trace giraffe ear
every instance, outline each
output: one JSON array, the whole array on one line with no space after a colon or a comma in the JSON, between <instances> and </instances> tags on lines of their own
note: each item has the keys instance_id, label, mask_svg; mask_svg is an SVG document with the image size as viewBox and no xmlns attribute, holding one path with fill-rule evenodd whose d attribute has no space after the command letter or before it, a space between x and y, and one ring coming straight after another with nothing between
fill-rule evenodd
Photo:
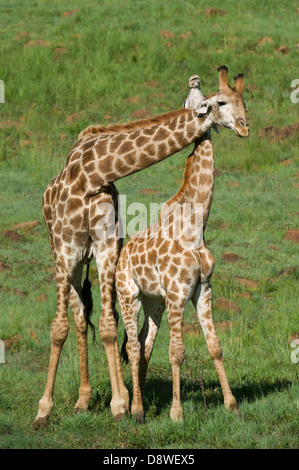
<instances>
[{"instance_id":1,"label":"giraffe ear","mask_svg":"<svg viewBox=\"0 0 299 470\"><path fill-rule=\"evenodd\" d=\"M197 113L197 117L202 117L211 113L212 108L211 104L207 101L203 101L197 110L198 114Z\"/></svg>"},{"instance_id":2,"label":"giraffe ear","mask_svg":"<svg viewBox=\"0 0 299 470\"><path fill-rule=\"evenodd\" d=\"M233 90L237 91L238 92L242 95L244 90L245 85L244 78L244 74L239 74L234 77L235 83L235 87L234 85Z\"/></svg>"}]
</instances>

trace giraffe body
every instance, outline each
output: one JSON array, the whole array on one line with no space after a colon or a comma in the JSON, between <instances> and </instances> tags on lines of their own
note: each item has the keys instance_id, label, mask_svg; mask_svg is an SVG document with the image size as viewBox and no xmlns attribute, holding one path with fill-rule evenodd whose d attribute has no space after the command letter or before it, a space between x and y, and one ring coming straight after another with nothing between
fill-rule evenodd
<instances>
[{"instance_id":1,"label":"giraffe body","mask_svg":"<svg viewBox=\"0 0 299 470\"><path fill-rule=\"evenodd\" d=\"M183 420L183 412L180 401L180 370L184 357L185 350L182 333L182 324L185 307L189 300L193 301L206 340L209 352L214 362L221 383L226 408L239 414L237 403L231 392L223 365L221 345L214 326L211 309L212 295L210 280L215 262L205 243L203 236L209 214L214 189L214 161L212 145L209 131L196 142L194 150L187 160L183 184L178 193L167 202L154 231L151 227L130 239L121 251L116 273L116 287L127 336L126 350L131 364L133 385L133 399L131 409L132 414L136 415L137 421L143 421L142 396L148 365L159 328L163 312L166 306L170 334L169 357L173 373L173 400L170 415L173 421ZM167 222L168 234L174 234L176 219L171 213L175 204L181 215L185 204L191 204L194 208L189 219L182 222L189 224L192 236L190 241L183 230L180 238L164 238L163 231ZM194 221L194 211L199 203L202 208L202 223L200 227ZM143 327L138 338L138 315L142 305L145 318ZM198 229L203 237L198 238Z\"/></svg>"},{"instance_id":2,"label":"giraffe body","mask_svg":"<svg viewBox=\"0 0 299 470\"><path fill-rule=\"evenodd\" d=\"M101 297L100 335L106 349L112 391L111 410L116 420L122 417L128 409L128 392L123 381L120 359L117 342L117 328L118 316L115 306L115 291L114 278L121 245L119 237L119 220L115 221L114 231L109 238L98 236L97 227L104 214L99 214L98 208L104 203L116 208L118 192L113 183L121 178L150 166L177 152L199 138L214 124L225 125L240 133L246 131L245 111L239 105L239 114L243 119L242 127L232 115L236 110L236 104L224 111L218 105L219 92L208 99L195 110L184 109L159 116L150 120L107 128L101 126L89 128L81 133L79 141L70 153L60 174L49 183L43 198L43 214L55 260L57 288L57 311L51 327L51 351L47 384L33 425L38 428L47 424L53 405L53 391L60 353L68 334L69 325L68 316L68 304L72 307L78 341L81 382L78 401L74 410L86 410L91 396L91 388L89 380L87 349L87 331L88 321L86 317L87 303L81 284L83 264L89 265L91 258L95 258L99 274ZM221 96L227 96L231 101L237 93L228 89L221 92Z\"/></svg>"}]
</instances>

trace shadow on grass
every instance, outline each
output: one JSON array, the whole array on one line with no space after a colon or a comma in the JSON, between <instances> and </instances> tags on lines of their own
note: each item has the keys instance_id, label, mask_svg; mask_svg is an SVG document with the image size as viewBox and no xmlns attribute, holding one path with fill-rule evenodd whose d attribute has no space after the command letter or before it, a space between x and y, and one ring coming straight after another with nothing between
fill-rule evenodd
<instances>
[{"instance_id":1,"label":"shadow on grass","mask_svg":"<svg viewBox=\"0 0 299 470\"><path fill-rule=\"evenodd\" d=\"M148 412L152 402L155 401L156 415L159 416L165 408L170 406L172 401L172 380L157 378L149 378L145 385L144 395L143 399L145 414ZM244 401L251 403L272 393L286 391L292 383L287 380L282 380L271 383L263 381L249 383L240 387L232 387L232 392L236 399L239 405ZM181 379L181 396L182 404L189 399L193 400L195 406L204 406L203 396L199 383L192 383L186 379ZM223 397L219 381L211 381L207 384L204 384L206 399L206 405L210 408L214 408L224 404ZM132 399L131 381L127 386L130 394L130 399Z\"/></svg>"}]
</instances>

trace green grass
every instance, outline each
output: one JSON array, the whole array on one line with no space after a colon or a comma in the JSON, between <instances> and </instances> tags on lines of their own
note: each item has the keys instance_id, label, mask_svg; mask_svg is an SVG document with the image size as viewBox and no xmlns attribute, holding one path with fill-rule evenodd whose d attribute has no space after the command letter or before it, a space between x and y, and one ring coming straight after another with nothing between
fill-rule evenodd
<instances>
[{"instance_id":1,"label":"green grass","mask_svg":"<svg viewBox=\"0 0 299 470\"><path fill-rule=\"evenodd\" d=\"M264 448L298 448L298 364L292 363L289 336L298 332L298 246L285 238L286 230L298 228L298 182L297 135L278 143L258 136L259 129L271 125L280 127L297 122L298 106L290 101L291 83L296 76L299 51L293 47L298 41L297 2L249 2L214 1L212 6L199 2L157 1L98 2L58 1L11 1L0 6L0 77L5 83L6 104L0 104L0 122L11 121L22 123L18 128L0 127L0 201L1 205L0 261L10 268L0 271L0 339L7 339L19 334L23 339L6 352L6 364L0 364L0 448L123 448L127 449ZM47 184L61 170L78 133L88 124L125 122L132 119L131 114L135 109L148 109L153 115L179 108L186 95L189 76L196 73L201 76L203 93L216 91L218 84L217 65L228 64L230 81L236 73L244 72L247 86L244 94L251 131L250 139L241 140L225 129L213 135L216 166L223 173L216 179L214 199L205 239L216 260L213 282L214 321L232 321L231 330L219 331L228 378L244 418L241 422L224 409L220 386L202 334L197 338L186 337L186 352L193 375L204 362L204 389L207 406L205 417L202 392L198 383L189 380L185 363L182 368L182 398L185 418L182 424L171 423L169 416L172 392L172 376L168 356L168 324L164 317L152 357L145 394L146 424L137 427L131 417L114 424L110 410L110 384L104 348L97 333L98 345L89 344L90 372L93 394L89 413L73 416L72 409L77 399L79 383L78 354L73 322L61 357L55 389L54 407L48 429L37 432L30 428L45 386L50 348L50 326L55 313L56 291L52 268L53 260L41 214L42 194ZM117 182L120 193L127 195L127 202L163 202L175 193L182 178L184 162L190 148L155 166ZM18 231L23 237L15 243L1 233L19 222L39 219L41 223L30 232ZM100 313L99 287L93 269L94 323L98 324ZM239 312L223 312L214 305L222 296L241 307ZM228 10L228 15L205 18L206 5ZM224 262L223 252L235 252L242 258L236 263ZM238 283L236 276L259 282L257 286L249 288ZM184 317L187 322L196 322L195 310L189 304ZM25 47L28 40L49 40L49 46ZM131 393L131 372L128 364L124 369L125 380ZM65 121L68 115L81 111L80 118L70 124ZM158 33L168 29L176 36L167 40ZM274 50L283 44L292 50L285 55ZM72 16L63 18L62 13L75 8L80 10ZM274 42L258 45L257 40L270 36ZM156 195L141 194L143 188L157 190ZM295 159L287 167L279 164L286 159ZM192 32L188 39L179 39L187 30ZM31 36L16 39L22 30ZM119 339L123 337L123 324L120 320ZM129 103L127 98L138 97L138 103ZM66 48L61 56L55 48ZM47 301L36 300L45 293Z\"/></svg>"}]
</instances>

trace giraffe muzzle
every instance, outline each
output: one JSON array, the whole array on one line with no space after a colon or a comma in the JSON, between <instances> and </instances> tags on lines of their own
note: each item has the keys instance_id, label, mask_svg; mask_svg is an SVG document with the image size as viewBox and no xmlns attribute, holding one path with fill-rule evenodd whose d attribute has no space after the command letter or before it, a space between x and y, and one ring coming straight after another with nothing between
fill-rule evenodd
<instances>
[{"instance_id":1,"label":"giraffe muzzle","mask_svg":"<svg viewBox=\"0 0 299 470\"><path fill-rule=\"evenodd\" d=\"M235 133L240 137L248 137L249 135L249 126L247 122L243 119L238 119L236 122Z\"/></svg>"}]
</instances>

